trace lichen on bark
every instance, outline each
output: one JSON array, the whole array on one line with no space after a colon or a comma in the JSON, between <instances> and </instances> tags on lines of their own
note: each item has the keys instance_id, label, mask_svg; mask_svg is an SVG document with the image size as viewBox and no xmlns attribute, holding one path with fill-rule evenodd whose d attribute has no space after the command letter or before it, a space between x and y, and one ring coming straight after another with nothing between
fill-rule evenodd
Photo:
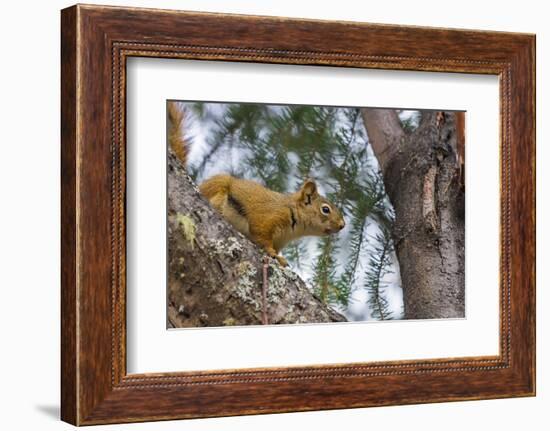
<instances>
[{"instance_id":1,"label":"lichen on bark","mask_svg":"<svg viewBox=\"0 0 550 431\"><path fill-rule=\"evenodd\" d=\"M237 231L213 209L202 196L178 159L169 151L168 160L168 263L167 328L218 326L236 326L262 323L262 279L263 251ZM288 268L282 268L276 261L270 261L268 271L267 300L267 313L271 324L339 322L347 319L316 298L301 279Z\"/></svg>"}]
</instances>

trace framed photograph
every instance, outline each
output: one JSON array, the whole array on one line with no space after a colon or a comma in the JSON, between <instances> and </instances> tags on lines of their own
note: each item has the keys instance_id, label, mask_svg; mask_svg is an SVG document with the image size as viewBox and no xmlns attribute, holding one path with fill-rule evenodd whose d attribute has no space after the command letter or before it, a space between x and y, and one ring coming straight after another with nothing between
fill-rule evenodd
<instances>
[{"instance_id":1,"label":"framed photograph","mask_svg":"<svg viewBox=\"0 0 550 431\"><path fill-rule=\"evenodd\" d=\"M62 10L62 153L62 349L61 416L65 422L82 425L528 396L535 395L535 35L81 5Z\"/></svg>"}]
</instances>

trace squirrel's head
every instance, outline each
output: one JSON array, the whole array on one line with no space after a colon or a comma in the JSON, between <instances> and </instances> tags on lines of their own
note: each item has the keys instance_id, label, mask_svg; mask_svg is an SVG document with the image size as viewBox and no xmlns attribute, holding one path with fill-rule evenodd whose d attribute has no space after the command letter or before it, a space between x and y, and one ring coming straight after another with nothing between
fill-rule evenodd
<instances>
[{"instance_id":1,"label":"squirrel's head","mask_svg":"<svg viewBox=\"0 0 550 431\"><path fill-rule=\"evenodd\" d=\"M317 186L314 180L308 178L298 191L294 195L302 220L306 220L306 229L310 235L315 235L320 236L332 234L340 231L345 225L344 219L342 214L336 206L318 193Z\"/></svg>"}]
</instances>

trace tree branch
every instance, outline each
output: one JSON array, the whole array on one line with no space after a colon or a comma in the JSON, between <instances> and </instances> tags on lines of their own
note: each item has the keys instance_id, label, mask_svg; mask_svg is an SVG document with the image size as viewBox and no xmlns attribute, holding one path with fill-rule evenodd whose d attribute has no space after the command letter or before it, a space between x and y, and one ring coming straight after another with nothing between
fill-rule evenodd
<instances>
[{"instance_id":1,"label":"tree branch","mask_svg":"<svg viewBox=\"0 0 550 431\"><path fill-rule=\"evenodd\" d=\"M379 163L381 170L384 174L389 162L399 150L405 134L398 116L395 110L363 108L361 111L362 115L369 139L371 145Z\"/></svg>"},{"instance_id":2,"label":"tree branch","mask_svg":"<svg viewBox=\"0 0 550 431\"><path fill-rule=\"evenodd\" d=\"M169 265L168 286L168 327L224 326L262 324L264 308L262 300L263 251L237 231L211 207L198 191L181 164L170 151L168 157L168 233ZM332 310L312 294L305 284L295 273L272 262L268 267L267 306L265 311L271 324L306 323L345 321L345 317Z\"/></svg>"}]
</instances>

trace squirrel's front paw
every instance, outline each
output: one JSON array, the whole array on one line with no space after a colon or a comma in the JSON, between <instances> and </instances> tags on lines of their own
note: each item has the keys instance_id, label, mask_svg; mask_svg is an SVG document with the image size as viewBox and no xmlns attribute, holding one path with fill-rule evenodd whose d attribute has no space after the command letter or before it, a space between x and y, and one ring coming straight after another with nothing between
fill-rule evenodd
<instances>
[{"instance_id":1,"label":"squirrel's front paw","mask_svg":"<svg viewBox=\"0 0 550 431\"><path fill-rule=\"evenodd\" d=\"M280 265L285 267L288 266L288 262L287 261L283 256L277 255L275 257L279 263Z\"/></svg>"},{"instance_id":2,"label":"squirrel's front paw","mask_svg":"<svg viewBox=\"0 0 550 431\"><path fill-rule=\"evenodd\" d=\"M288 266L288 263L286 259L278 254L273 248L269 247L270 248L266 248L266 252L269 257L272 258L276 259L281 266Z\"/></svg>"}]
</instances>

